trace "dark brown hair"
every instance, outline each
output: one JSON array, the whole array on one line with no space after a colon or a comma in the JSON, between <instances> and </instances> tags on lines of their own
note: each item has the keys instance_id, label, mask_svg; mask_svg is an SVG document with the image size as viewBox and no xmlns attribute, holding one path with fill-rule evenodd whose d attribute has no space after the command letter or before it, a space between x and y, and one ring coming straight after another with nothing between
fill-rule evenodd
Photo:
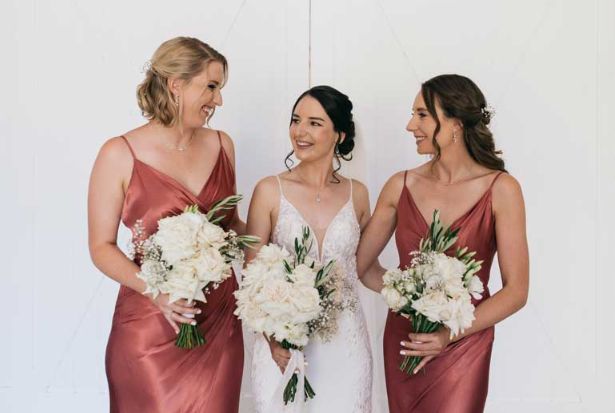
<instances>
[{"instance_id":1,"label":"dark brown hair","mask_svg":"<svg viewBox=\"0 0 615 413\"><path fill-rule=\"evenodd\" d=\"M421 93L426 105L427 109L436 122L436 128L434 133L433 142L436 152L434 159L437 161L441 155L441 149L437 141L437 137L441 125L436 110L436 101L439 105L446 117L458 119L463 124L463 140L470 155L474 161L483 166L493 170L506 171L504 161L500 156L503 152L496 150L493 135L488 126L492 113L487 107L486 99L481 91L473 81L466 77L454 74L445 74L433 78L423 83L421 87Z\"/></svg>"},{"instance_id":2,"label":"dark brown hair","mask_svg":"<svg viewBox=\"0 0 615 413\"><path fill-rule=\"evenodd\" d=\"M318 101L332 121L335 132L344 133L345 137L343 141L337 141L334 150L334 158L337 165L333 172L333 178L335 183L340 183L339 179L336 174L341 168L341 163L340 159L347 161L352 159L352 151L354 147L355 130L355 126L352 113L353 105L347 95L330 86L324 85L313 87L301 94L297 99L292 109L293 114L300 100L309 95ZM286 168L290 170L293 163L291 157L295 151L291 151L285 159Z\"/></svg>"}]
</instances>

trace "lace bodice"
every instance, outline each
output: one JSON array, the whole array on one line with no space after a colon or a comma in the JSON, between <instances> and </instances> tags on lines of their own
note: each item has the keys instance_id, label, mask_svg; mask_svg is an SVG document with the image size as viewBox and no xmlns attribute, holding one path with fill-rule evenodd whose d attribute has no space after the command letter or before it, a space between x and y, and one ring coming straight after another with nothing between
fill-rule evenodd
<instances>
[{"instance_id":1,"label":"lace bodice","mask_svg":"<svg viewBox=\"0 0 615 413\"><path fill-rule=\"evenodd\" d=\"M360 228L353 205L352 186L352 180L350 180L350 196L348 200L340 209L331 221L326 229L322 242L322 246L319 246L315 233L299 211L284 195L281 184L278 177L280 185L280 202L278 218L272 237L272 242L284 247L292 253L294 249L295 238L301 238L302 228L306 225L310 230L314 245L309 254L311 258L320 260L323 264L333 259L343 268L345 274L352 278L351 282L354 287L357 281L356 266L356 252L360 238Z\"/></svg>"}]
</instances>

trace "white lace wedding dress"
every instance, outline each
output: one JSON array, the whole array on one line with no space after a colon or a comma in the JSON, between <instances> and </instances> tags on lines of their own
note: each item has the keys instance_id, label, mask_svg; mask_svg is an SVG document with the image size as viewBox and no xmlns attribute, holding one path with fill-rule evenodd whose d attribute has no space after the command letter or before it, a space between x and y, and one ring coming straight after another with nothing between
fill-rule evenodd
<instances>
[{"instance_id":1,"label":"white lace wedding dress","mask_svg":"<svg viewBox=\"0 0 615 413\"><path fill-rule=\"evenodd\" d=\"M305 377L309 380L316 394L315 398L308 400L302 408L302 412L317 413L371 413L372 391L372 354L365 319L357 291L359 281L356 270L356 251L360 236L360 230L352 200L352 181L350 187L350 199L339 211L327 228L322 243L322 253L319 258L318 243L314 238L314 246L310 252L311 257L326 262L333 259L340 265L353 284L353 290L357 303L354 310L344 310L338 317L338 331L331 341L325 342L312 338L304 350L306 362ZM254 340L251 375L255 409L260 413L276 413L268 409L273 394L280 381L282 374L272 358L268 344L263 336L259 334ZM272 241L292 252L295 238L301 238L302 227L309 226L297 209L285 198L280 184L280 203L278 220L273 232ZM303 389L297 389L297 397L302 401Z\"/></svg>"}]
</instances>

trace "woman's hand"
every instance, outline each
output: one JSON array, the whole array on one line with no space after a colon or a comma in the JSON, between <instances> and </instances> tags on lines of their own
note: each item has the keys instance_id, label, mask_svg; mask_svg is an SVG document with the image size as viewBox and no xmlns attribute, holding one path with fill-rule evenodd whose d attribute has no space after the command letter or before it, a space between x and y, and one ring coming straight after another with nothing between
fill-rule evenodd
<instances>
[{"instance_id":1,"label":"woman's hand","mask_svg":"<svg viewBox=\"0 0 615 413\"><path fill-rule=\"evenodd\" d=\"M419 371L430 361L442 353L451 342L450 331L447 327L442 327L434 333L424 334L409 333L409 337L410 341L402 341L401 343L402 349L399 354L406 356L417 356L422 357L421 361L412 373L415 374Z\"/></svg>"},{"instance_id":2,"label":"woman's hand","mask_svg":"<svg viewBox=\"0 0 615 413\"><path fill-rule=\"evenodd\" d=\"M289 362L291 357L291 353L288 349L284 349L279 343L272 339L268 339L268 342L272 356L273 360L278 366L283 375Z\"/></svg>"},{"instance_id":3,"label":"woman's hand","mask_svg":"<svg viewBox=\"0 0 615 413\"><path fill-rule=\"evenodd\" d=\"M194 315L202 313L200 309L194 308L195 302L188 304L187 300L182 299L169 304L169 294L158 294L156 298L152 298L152 302L157 306L176 333L177 335L180 330L178 323L196 325L196 320L194 320Z\"/></svg>"}]
</instances>

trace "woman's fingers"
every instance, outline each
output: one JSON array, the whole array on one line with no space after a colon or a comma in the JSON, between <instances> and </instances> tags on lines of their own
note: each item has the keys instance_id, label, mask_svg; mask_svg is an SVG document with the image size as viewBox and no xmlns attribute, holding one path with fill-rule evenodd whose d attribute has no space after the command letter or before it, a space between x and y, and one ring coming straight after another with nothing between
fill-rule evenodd
<instances>
[{"instance_id":1,"label":"woman's fingers","mask_svg":"<svg viewBox=\"0 0 615 413\"><path fill-rule=\"evenodd\" d=\"M196 320L192 319L194 318L189 318L175 312L171 312L171 318L178 323L196 325Z\"/></svg>"},{"instance_id":2,"label":"woman's fingers","mask_svg":"<svg viewBox=\"0 0 615 413\"><path fill-rule=\"evenodd\" d=\"M163 313L165 317L165 318L169 323L175 332L177 334L178 334L180 330L179 327L176 322L172 319L170 314L165 314Z\"/></svg>"},{"instance_id":3,"label":"woman's fingers","mask_svg":"<svg viewBox=\"0 0 615 413\"><path fill-rule=\"evenodd\" d=\"M434 358L436 357L434 356L427 356L423 358L418 365L414 370L413 373L414 374L418 373L422 368Z\"/></svg>"},{"instance_id":4,"label":"woman's fingers","mask_svg":"<svg viewBox=\"0 0 615 413\"><path fill-rule=\"evenodd\" d=\"M198 308L190 306L182 306L176 302L168 305L175 312L181 314L190 314L192 315L201 313L201 310Z\"/></svg>"},{"instance_id":5,"label":"woman's fingers","mask_svg":"<svg viewBox=\"0 0 615 413\"><path fill-rule=\"evenodd\" d=\"M429 342L419 342L403 341L400 343L402 347L407 349L419 351L425 351L437 349L436 348L433 343Z\"/></svg>"},{"instance_id":6,"label":"woman's fingers","mask_svg":"<svg viewBox=\"0 0 615 413\"><path fill-rule=\"evenodd\" d=\"M408 334L410 341L415 342L422 342L420 343L431 342L437 340L437 335L433 333L428 334L416 333L412 333Z\"/></svg>"}]
</instances>

